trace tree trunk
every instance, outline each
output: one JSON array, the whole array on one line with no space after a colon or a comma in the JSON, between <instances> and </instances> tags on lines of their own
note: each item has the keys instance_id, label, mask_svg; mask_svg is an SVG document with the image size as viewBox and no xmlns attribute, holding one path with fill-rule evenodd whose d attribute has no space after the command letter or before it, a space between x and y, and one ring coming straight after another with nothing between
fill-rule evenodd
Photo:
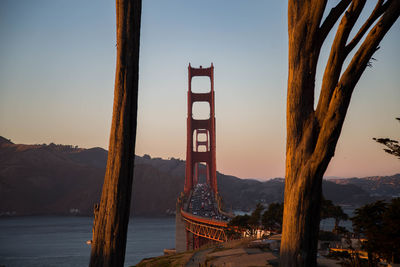
<instances>
[{"instance_id":1,"label":"tree trunk","mask_svg":"<svg viewBox=\"0 0 400 267\"><path fill-rule=\"evenodd\" d=\"M89 266L96 267L102 266L113 267L122 267L124 263L126 243L132 188L136 131L139 60L140 26L141 16L141 0L116 0L117 24L117 56L112 123L110 137L107 165L101 199L99 207L95 209L95 215L91 255Z\"/></svg>"},{"instance_id":2,"label":"tree trunk","mask_svg":"<svg viewBox=\"0 0 400 267\"><path fill-rule=\"evenodd\" d=\"M377 48L381 40L397 19L400 12L400 0L378 1L370 16L361 27L352 40L348 43L348 38L365 4L365 0L342 0L329 13L322 23L322 18L328 1L316 0L301 1L289 0L288 12L289 58L287 106L287 132L284 212L280 259L281 266L293 267L298 266L316 267L316 258L320 216L321 188L323 176L330 161L333 156L354 88ZM331 47L331 51L323 76L319 101L314 111L314 97L316 69L321 47L330 31L341 16L341 20ZM380 19L371 29L345 70L341 71L346 58L377 19Z\"/></svg>"}]
</instances>

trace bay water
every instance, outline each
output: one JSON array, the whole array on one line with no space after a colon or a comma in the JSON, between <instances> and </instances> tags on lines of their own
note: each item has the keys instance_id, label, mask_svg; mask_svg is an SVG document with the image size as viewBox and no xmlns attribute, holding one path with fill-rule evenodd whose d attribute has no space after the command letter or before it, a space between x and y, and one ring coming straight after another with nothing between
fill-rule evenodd
<instances>
[{"instance_id":1,"label":"bay water","mask_svg":"<svg viewBox=\"0 0 400 267\"><path fill-rule=\"evenodd\" d=\"M93 217L71 217L39 216L37 217L9 217L0 219L0 267L75 267L88 266L90 255L90 246L85 243L92 238L92 229ZM163 254L163 248L175 248L175 217L148 218L142 217L134 217L129 220L128 235L125 262L125 266L132 266L138 263L141 259L158 256ZM321 220L320 230L330 231L334 228L334 219ZM340 224L351 231L351 221L345 221ZM354 208L343 209L348 215L353 216Z\"/></svg>"},{"instance_id":2,"label":"bay water","mask_svg":"<svg viewBox=\"0 0 400 267\"><path fill-rule=\"evenodd\" d=\"M92 238L92 229L93 217L57 217L39 216L37 217L12 217L0 219L0 266L13 267L51 267L88 266L90 255L90 246L85 243ZM132 266L138 263L141 259L151 257L162 255L164 248L171 248L175 247L175 217L152 218L134 217L130 221L128 229L128 233L125 266Z\"/></svg>"}]
</instances>

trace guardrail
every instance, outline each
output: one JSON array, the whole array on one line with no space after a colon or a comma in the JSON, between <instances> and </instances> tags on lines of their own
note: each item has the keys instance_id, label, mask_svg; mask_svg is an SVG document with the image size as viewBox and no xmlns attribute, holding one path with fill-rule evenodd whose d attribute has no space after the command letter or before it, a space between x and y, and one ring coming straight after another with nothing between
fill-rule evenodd
<instances>
[{"instance_id":1,"label":"guardrail","mask_svg":"<svg viewBox=\"0 0 400 267\"><path fill-rule=\"evenodd\" d=\"M186 218L190 220L195 221L213 226L215 226L227 228L227 226L228 222L224 221L216 220L211 218L207 218L200 216L194 215L181 209L181 214L183 218Z\"/></svg>"}]
</instances>

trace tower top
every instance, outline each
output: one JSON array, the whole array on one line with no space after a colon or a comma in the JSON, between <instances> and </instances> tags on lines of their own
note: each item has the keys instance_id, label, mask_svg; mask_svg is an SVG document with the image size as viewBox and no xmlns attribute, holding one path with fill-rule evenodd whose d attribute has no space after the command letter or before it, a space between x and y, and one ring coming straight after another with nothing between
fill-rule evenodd
<instances>
[{"instance_id":1,"label":"tower top","mask_svg":"<svg viewBox=\"0 0 400 267\"><path fill-rule=\"evenodd\" d=\"M212 62L211 65L212 66L205 68L201 65L200 64L199 68L192 67L190 63L189 64L188 68L189 72L189 77L191 78L195 76L207 76L211 78L213 75L213 71L214 67Z\"/></svg>"}]
</instances>

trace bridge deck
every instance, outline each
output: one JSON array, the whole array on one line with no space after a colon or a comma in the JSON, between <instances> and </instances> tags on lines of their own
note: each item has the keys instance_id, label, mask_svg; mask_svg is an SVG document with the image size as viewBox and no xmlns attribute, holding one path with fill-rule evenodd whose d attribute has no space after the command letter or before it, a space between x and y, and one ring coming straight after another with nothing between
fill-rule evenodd
<instances>
[{"instance_id":1,"label":"bridge deck","mask_svg":"<svg viewBox=\"0 0 400 267\"><path fill-rule=\"evenodd\" d=\"M221 213L214 195L210 187L206 184L197 184L191 192L187 201L182 207L181 212L182 217L185 222L185 226L186 230L198 236L219 242L223 242L227 241L227 237L225 233L229 219L226 215Z\"/></svg>"},{"instance_id":2,"label":"bridge deck","mask_svg":"<svg viewBox=\"0 0 400 267\"><path fill-rule=\"evenodd\" d=\"M197 184L193 189L188 200L188 205L185 205L186 209L185 211L197 217L192 218L203 218L203 220L207 220L211 222L220 222L226 224L229 218L224 214L221 213L213 191L211 189L209 185L205 184Z\"/></svg>"}]
</instances>

